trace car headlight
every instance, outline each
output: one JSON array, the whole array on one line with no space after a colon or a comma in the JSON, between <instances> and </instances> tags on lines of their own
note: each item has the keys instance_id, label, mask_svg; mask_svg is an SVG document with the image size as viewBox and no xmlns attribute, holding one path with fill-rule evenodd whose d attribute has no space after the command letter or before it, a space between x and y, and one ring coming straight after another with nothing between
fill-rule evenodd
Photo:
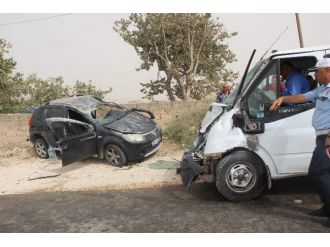
<instances>
[{"instance_id":1,"label":"car headlight","mask_svg":"<svg viewBox=\"0 0 330 247\"><path fill-rule=\"evenodd\" d=\"M126 141L131 142L141 142L145 141L145 136L140 134L123 134L122 136Z\"/></svg>"}]
</instances>

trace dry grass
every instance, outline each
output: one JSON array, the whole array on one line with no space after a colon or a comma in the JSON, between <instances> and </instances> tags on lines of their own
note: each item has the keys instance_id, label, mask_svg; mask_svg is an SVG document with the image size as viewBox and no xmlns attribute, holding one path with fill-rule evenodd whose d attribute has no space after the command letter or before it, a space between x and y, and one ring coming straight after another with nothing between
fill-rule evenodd
<instances>
[{"instance_id":1,"label":"dry grass","mask_svg":"<svg viewBox=\"0 0 330 247\"><path fill-rule=\"evenodd\" d=\"M198 130L205 115L209 107L212 100L208 99L198 103L195 108L194 108L189 111L183 111L165 128L164 133L165 138L174 142L179 146L183 148L190 146L197 136Z\"/></svg>"}]
</instances>

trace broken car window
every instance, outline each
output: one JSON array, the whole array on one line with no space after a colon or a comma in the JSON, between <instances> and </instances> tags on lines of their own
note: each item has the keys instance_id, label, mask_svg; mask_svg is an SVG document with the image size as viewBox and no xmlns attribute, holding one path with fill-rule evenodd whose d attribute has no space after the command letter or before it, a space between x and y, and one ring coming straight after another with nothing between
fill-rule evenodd
<instances>
[{"instance_id":1,"label":"broken car window","mask_svg":"<svg viewBox=\"0 0 330 247\"><path fill-rule=\"evenodd\" d=\"M87 127L87 126L77 123L67 122L65 128L67 132L67 137L72 137L81 135L88 132L90 130Z\"/></svg>"},{"instance_id":2,"label":"broken car window","mask_svg":"<svg viewBox=\"0 0 330 247\"><path fill-rule=\"evenodd\" d=\"M102 124L107 124L122 118L123 117L127 115L130 111L114 103L109 103L105 104L101 104L97 105L95 110L91 112L92 117L99 123Z\"/></svg>"}]
</instances>

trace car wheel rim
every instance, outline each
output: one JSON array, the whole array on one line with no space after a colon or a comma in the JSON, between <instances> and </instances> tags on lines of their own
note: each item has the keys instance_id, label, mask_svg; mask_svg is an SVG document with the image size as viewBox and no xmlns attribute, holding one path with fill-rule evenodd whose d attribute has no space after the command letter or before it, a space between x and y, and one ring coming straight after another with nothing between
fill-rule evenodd
<instances>
[{"instance_id":1,"label":"car wheel rim","mask_svg":"<svg viewBox=\"0 0 330 247\"><path fill-rule=\"evenodd\" d=\"M256 181L256 172L253 166L245 164L239 163L241 164L235 164L231 165L226 174L226 182L230 189L236 192L246 192L248 191L255 185Z\"/></svg>"},{"instance_id":2,"label":"car wheel rim","mask_svg":"<svg viewBox=\"0 0 330 247\"><path fill-rule=\"evenodd\" d=\"M121 164L121 158L119 154L114 148L110 148L107 152L108 159L110 163L118 165Z\"/></svg>"},{"instance_id":3,"label":"car wheel rim","mask_svg":"<svg viewBox=\"0 0 330 247\"><path fill-rule=\"evenodd\" d=\"M37 154L41 157L45 157L47 153L46 150L45 146L40 143L36 143L35 147Z\"/></svg>"}]
</instances>

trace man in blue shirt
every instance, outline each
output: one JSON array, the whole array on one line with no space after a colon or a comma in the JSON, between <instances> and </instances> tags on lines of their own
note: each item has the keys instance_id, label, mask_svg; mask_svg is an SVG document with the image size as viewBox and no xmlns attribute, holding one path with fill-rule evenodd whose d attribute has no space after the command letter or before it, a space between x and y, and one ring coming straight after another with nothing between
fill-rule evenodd
<instances>
[{"instance_id":1,"label":"man in blue shirt","mask_svg":"<svg viewBox=\"0 0 330 247\"><path fill-rule=\"evenodd\" d=\"M310 89L310 85L308 81L299 71L295 69L292 63L288 61L285 61L281 63L281 68L280 68L283 81L284 80L286 80L284 93L283 91L280 96L284 96L302 94L307 93Z\"/></svg>"},{"instance_id":2,"label":"man in blue shirt","mask_svg":"<svg viewBox=\"0 0 330 247\"><path fill-rule=\"evenodd\" d=\"M316 131L316 147L313 153L308 173L312 183L315 188L320 195L321 200L323 204L322 208L311 212L310 215L325 217L330 217L330 63L330 58L323 58L316 63L316 76L320 85L320 86L308 93L288 96L279 97L273 104L270 109L272 111L276 110L282 103L303 103L309 101L315 101L316 103L315 111L313 117L312 124ZM329 218L327 222L323 223L324 226L330 227L330 218Z\"/></svg>"}]
</instances>

